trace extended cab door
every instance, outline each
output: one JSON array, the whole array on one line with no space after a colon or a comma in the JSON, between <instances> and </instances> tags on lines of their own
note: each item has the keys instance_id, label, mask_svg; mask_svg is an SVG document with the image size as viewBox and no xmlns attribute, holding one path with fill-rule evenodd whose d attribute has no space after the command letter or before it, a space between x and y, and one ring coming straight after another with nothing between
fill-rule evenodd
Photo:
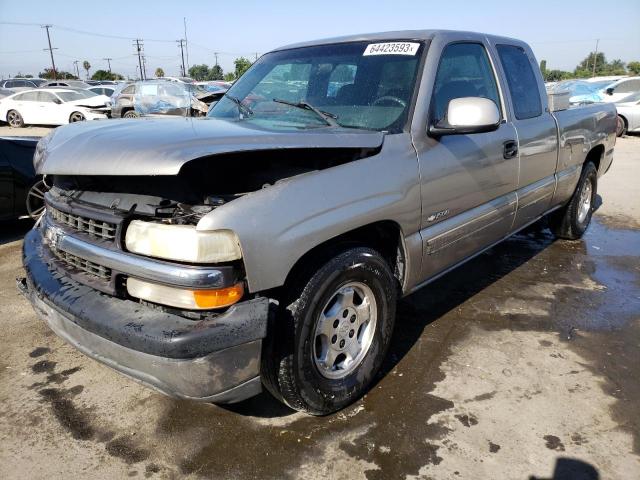
<instances>
[{"instance_id":1,"label":"extended cab door","mask_svg":"<svg viewBox=\"0 0 640 480\"><path fill-rule=\"evenodd\" d=\"M548 109L542 78L532 53L526 45L497 44L495 46L501 67L506 79L507 103L511 112L511 121L517 132L520 171L517 194L518 204L513 230L516 230L535 220L549 209L555 189L558 143L556 123Z\"/></svg>"},{"instance_id":2,"label":"extended cab door","mask_svg":"<svg viewBox=\"0 0 640 480\"><path fill-rule=\"evenodd\" d=\"M468 40L447 42L446 38L434 40L430 48L421 89L426 91L426 128L412 131L419 162L422 205L422 226L423 256L421 280L428 279L503 238L512 226L515 210L515 191L518 174L518 161L514 149L517 139L513 125L507 122L499 82L483 36L473 36ZM428 127L443 119L452 98L481 97L491 99L500 110L502 119L497 129L488 132L468 134L454 134L435 137L427 133Z\"/></svg>"}]
</instances>

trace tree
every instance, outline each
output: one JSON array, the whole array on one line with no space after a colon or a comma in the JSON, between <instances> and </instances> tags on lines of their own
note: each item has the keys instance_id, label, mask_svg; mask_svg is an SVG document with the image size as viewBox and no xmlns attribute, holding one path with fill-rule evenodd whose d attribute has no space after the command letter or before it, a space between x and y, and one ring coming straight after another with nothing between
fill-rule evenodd
<instances>
[{"instance_id":1,"label":"tree","mask_svg":"<svg viewBox=\"0 0 640 480\"><path fill-rule=\"evenodd\" d=\"M546 67L547 63L544 59L540 61L540 69L542 74L546 81L547 69Z\"/></svg>"},{"instance_id":2,"label":"tree","mask_svg":"<svg viewBox=\"0 0 640 480\"><path fill-rule=\"evenodd\" d=\"M545 70L544 80L550 82L555 82L572 78L574 77L574 73L555 69L557 70Z\"/></svg>"},{"instance_id":3,"label":"tree","mask_svg":"<svg viewBox=\"0 0 640 480\"><path fill-rule=\"evenodd\" d=\"M56 79L78 79L78 77L71 73L64 71L56 70ZM44 71L39 73L37 77L44 79L54 79L53 69L49 68L44 68Z\"/></svg>"},{"instance_id":4,"label":"tree","mask_svg":"<svg viewBox=\"0 0 640 480\"><path fill-rule=\"evenodd\" d=\"M226 72L228 73L224 74L223 80L228 82L236 80L235 79L235 74L232 72Z\"/></svg>"},{"instance_id":5,"label":"tree","mask_svg":"<svg viewBox=\"0 0 640 480\"><path fill-rule=\"evenodd\" d=\"M165 74L164 70L160 67L157 67L155 71L155 76L158 77L164 77L165 75Z\"/></svg>"},{"instance_id":6,"label":"tree","mask_svg":"<svg viewBox=\"0 0 640 480\"><path fill-rule=\"evenodd\" d=\"M88 80L89 76L89 71L91 67L91 64L86 60L84 61L83 62L83 67L86 71L86 77Z\"/></svg>"},{"instance_id":7,"label":"tree","mask_svg":"<svg viewBox=\"0 0 640 480\"><path fill-rule=\"evenodd\" d=\"M251 63L247 58L243 57L239 57L234 61L235 69L235 77L238 78L248 70L251 65Z\"/></svg>"},{"instance_id":8,"label":"tree","mask_svg":"<svg viewBox=\"0 0 640 480\"><path fill-rule=\"evenodd\" d=\"M92 76L91 79L94 80L121 80L125 78L120 74L113 72L108 72L110 71L99 69L101 70L97 70Z\"/></svg>"},{"instance_id":9,"label":"tree","mask_svg":"<svg viewBox=\"0 0 640 480\"><path fill-rule=\"evenodd\" d=\"M224 73L222 68L218 65L213 65L209 70L207 77L207 80L223 80L224 76Z\"/></svg>"},{"instance_id":10,"label":"tree","mask_svg":"<svg viewBox=\"0 0 640 480\"><path fill-rule=\"evenodd\" d=\"M209 72L209 67L205 64L200 65L194 65L189 68L188 72L190 77L198 81L203 81L207 79Z\"/></svg>"},{"instance_id":11,"label":"tree","mask_svg":"<svg viewBox=\"0 0 640 480\"><path fill-rule=\"evenodd\" d=\"M627 67L628 71L634 75L640 75L640 61L632 61L627 64Z\"/></svg>"}]
</instances>

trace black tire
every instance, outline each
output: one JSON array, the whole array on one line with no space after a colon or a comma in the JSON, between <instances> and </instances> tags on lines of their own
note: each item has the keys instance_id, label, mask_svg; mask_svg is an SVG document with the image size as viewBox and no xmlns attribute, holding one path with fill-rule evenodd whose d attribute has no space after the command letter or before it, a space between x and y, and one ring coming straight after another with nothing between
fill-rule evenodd
<instances>
[{"instance_id":1,"label":"black tire","mask_svg":"<svg viewBox=\"0 0 640 480\"><path fill-rule=\"evenodd\" d=\"M309 267L314 272L307 276L302 275L285 287L289 297L281 302L280 310L265 342L263 352L262 373L263 383L272 394L291 408L314 415L325 415L344 408L362 396L370 387L384 359L391 339L395 318L397 294L397 282L385 260L374 250L360 247L349 249L335 256L319 268ZM374 297L376 318L369 347L361 360L353 363L353 369L342 378L328 378L321 373L317 363L315 346L318 339L316 329L320 316L333 295L350 282L356 282L369 288Z\"/></svg>"},{"instance_id":2,"label":"black tire","mask_svg":"<svg viewBox=\"0 0 640 480\"><path fill-rule=\"evenodd\" d=\"M141 116L134 110L128 110L123 114L123 118L138 118Z\"/></svg>"},{"instance_id":3,"label":"black tire","mask_svg":"<svg viewBox=\"0 0 640 480\"><path fill-rule=\"evenodd\" d=\"M552 232L559 238L573 240L580 239L588 227L591 220L594 209L597 191L597 170L595 166L592 162L587 162L584 166L576 189L568 204L562 208L552 213L549 217L549 226ZM588 208L582 216L580 212L586 198L590 198ZM584 190L590 187L590 193Z\"/></svg>"},{"instance_id":4,"label":"black tire","mask_svg":"<svg viewBox=\"0 0 640 480\"><path fill-rule=\"evenodd\" d=\"M623 117L618 115L617 118L617 124L616 133L617 137L621 137L626 134L628 127L627 120Z\"/></svg>"},{"instance_id":5,"label":"black tire","mask_svg":"<svg viewBox=\"0 0 640 480\"><path fill-rule=\"evenodd\" d=\"M21 115L18 111L14 110L9 110L7 113L7 117L6 119L11 128L22 128L25 126L24 121Z\"/></svg>"},{"instance_id":6,"label":"black tire","mask_svg":"<svg viewBox=\"0 0 640 480\"><path fill-rule=\"evenodd\" d=\"M77 112L72 112L72 113L69 118L69 123L74 123L86 120L85 116L80 112L75 111Z\"/></svg>"}]
</instances>

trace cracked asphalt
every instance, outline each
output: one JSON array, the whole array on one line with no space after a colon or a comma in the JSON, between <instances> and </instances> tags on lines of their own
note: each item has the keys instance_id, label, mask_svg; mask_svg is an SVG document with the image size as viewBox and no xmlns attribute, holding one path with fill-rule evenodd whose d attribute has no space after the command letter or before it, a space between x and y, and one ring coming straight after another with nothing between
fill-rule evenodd
<instances>
[{"instance_id":1,"label":"cracked asphalt","mask_svg":"<svg viewBox=\"0 0 640 480\"><path fill-rule=\"evenodd\" d=\"M31 225L21 222L0 225L0 317L4 335L0 365L0 472L4 479L105 478L171 478L304 479L326 478L373 479L421 478L428 479L640 479L640 188L640 136L619 138L612 170L599 181L600 206L584 239L578 242L556 241L546 230L532 229L516 236L401 301L391 352L376 385L360 402L327 418L309 417L286 409L265 393L240 404L224 407L173 400L148 390L80 354L47 330L15 288L15 278L23 274L20 260L21 238Z\"/></svg>"}]
</instances>

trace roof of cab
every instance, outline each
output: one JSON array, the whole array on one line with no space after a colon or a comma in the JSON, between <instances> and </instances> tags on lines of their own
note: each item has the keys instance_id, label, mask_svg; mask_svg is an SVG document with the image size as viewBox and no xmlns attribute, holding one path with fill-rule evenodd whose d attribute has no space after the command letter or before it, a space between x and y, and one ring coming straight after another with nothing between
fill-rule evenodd
<instances>
[{"instance_id":1,"label":"roof of cab","mask_svg":"<svg viewBox=\"0 0 640 480\"><path fill-rule=\"evenodd\" d=\"M362 41L367 42L377 42L399 40L416 40L421 41L430 40L437 36L450 37L452 40L461 38L470 40L488 38L495 42L500 41L521 46L525 43L516 39L476 32L434 29L429 29L425 30L409 30L369 33L329 38L291 44L274 49L275 51L330 44L356 42Z\"/></svg>"}]
</instances>

